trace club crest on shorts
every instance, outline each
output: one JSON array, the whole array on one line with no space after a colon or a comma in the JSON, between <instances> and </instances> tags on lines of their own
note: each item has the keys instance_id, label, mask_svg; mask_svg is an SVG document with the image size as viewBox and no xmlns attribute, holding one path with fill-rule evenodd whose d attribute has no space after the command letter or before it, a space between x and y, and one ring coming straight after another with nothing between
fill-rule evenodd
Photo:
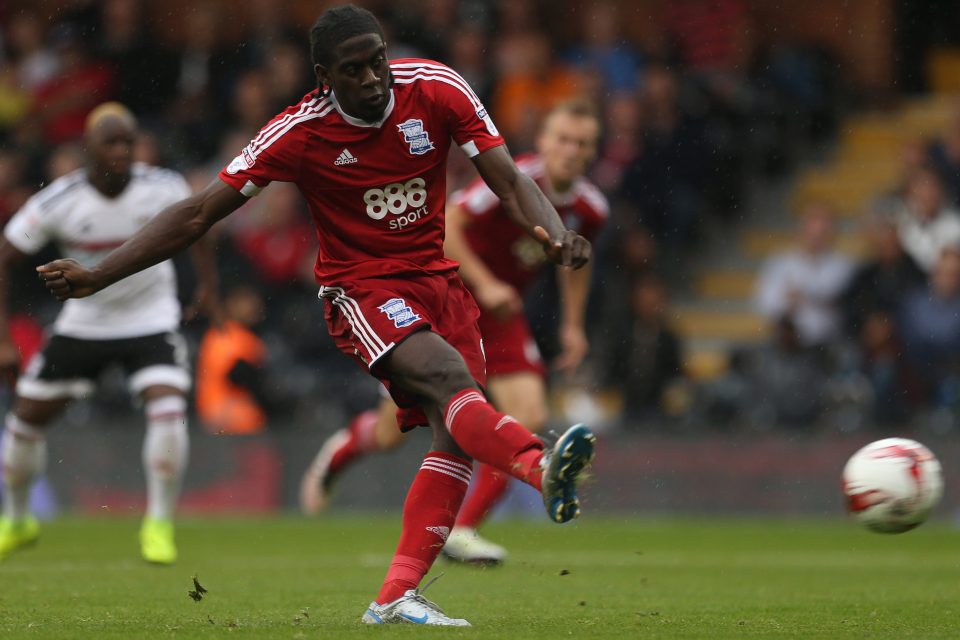
<instances>
[{"instance_id":1,"label":"club crest on shorts","mask_svg":"<svg viewBox=\"0 0 960 640\"><path fill-rule=\"evenodd\" d=\"M398 129L404 136L404 140L408 143L411 154L418 155L423 155L435 148L433 143L429 137L429 133L424 130L423 120L419 119L409 119L404 122L397 125Z\"/></svg>"},{"instance_id":2,"label":"club crest on shorts","mask_svg":"<svg viewBox=\"0 0 960 640\"><path fill-rule=\"evenodd\" d=\"M408 326L421 319L402 298L393 298L378 307L379 310L386 314L388 318L394 322L396 328L403 328Z\"/></svg>"}]
</instances>

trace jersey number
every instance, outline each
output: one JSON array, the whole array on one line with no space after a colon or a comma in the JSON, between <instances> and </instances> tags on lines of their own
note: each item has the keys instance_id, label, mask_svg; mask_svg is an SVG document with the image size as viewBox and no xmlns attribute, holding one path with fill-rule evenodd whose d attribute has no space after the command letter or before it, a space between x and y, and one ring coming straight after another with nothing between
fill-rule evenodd
<instances>
[{"instance_id":1,"label":"jersey number","mask_svg":"<svg viewBox=\"0 0 960 640\"><path fill-rule=\"evenodd\" d=\"M404 214L408 208L416 209L426 203L427 195L424 179L419 177L410 180L405 183L393 183L386 185L383 189L373 188L365 192L363 198L366 205L366 212L368 216L375 220L383 219L389 213L396 215Z\"/></svg>"}]
</instances>

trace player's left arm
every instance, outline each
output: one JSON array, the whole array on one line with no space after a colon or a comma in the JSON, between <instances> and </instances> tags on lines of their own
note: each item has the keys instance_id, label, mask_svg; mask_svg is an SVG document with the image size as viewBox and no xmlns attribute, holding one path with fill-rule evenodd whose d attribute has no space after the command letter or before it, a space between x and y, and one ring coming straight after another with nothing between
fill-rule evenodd
<instances>
[{"instance_id":1,"label":"player's left arm","mask_svg":"<svg viewBox=\"0 0 960 640\"><path fill-rule=\"evenodd\" d=\"M223 320L223 316L219 290L219 281L216 262L215 246L216 242L211 233L201 237L190 248L190 253L195 272L196 282L192 302L183 315L190 320L198 314L203 314L214 326L220 326Z\"/></svg>"},{"instance_id":2,"label":"player's left arm","mask_svg":"<svg viewBox=\"0 0 960 640\"><path fill-rule=\"evenodd\" d=\"M578 269L584 266L591 258L591 245L584 237L573 231L566 229L555 209L532 179L519 171L505 145L498 145L476 155L473 160L481 176L487 185L499 198L505 211L513 221L541 243L548 258L557 264Z\"/></svg>"},{"instance_id":3,"label":"player's left arm","mask_svg":"<svg viewBox=\"0 0 960 640\"><path fill-rule=\"evenodd\" d=\"M585 315L592 274L592 266L588 264L583 268L576 270L564 267L558 267L557 280L561 304L561 315L558 335L561 351L553 364L557 369L569 375L574 373L588 353L589 345L585 329Z\"/></svg>"}]
</instances>

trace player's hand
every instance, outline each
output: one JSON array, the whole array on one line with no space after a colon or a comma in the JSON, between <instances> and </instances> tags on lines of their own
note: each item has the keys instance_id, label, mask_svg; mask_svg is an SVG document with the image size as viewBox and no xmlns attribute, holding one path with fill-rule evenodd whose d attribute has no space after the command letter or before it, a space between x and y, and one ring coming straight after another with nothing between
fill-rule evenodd
<instances>
[{"instance_id":1,"label":"player's hand","mask_svg":"<svg viewBox=\"0 0 960 640\"><path fill-rule=\"evenodd\" d=\"M521 311L522 307L522 300L517 290L510 285L498 280L492 280L474 288L474 294L479 306L485 311L491 313L500 320L504 320Z\"/></svg>"},{"instance_id":2,"label":"player's hand","mask_svg":"<svg viewBox=\"0 0 960 640\"><path fill-rule=\"evenodd\" d=\"M73 259L56 260L36 268L40 278L48 289L58 300L62 301L72 298L80 298L87 297L99 291L101 287L97 283L92 270L86 268Z\"/></svg>"},{"instance_id":3,"label":"player's hand","mask_svg":"<svg viewBox=\"0 0 960 640\"><path fill-rule=\"evenodd\" d=\"M567 375L574 374L589 350L589 344L585 333L582 327L567 325L561 325L558 336L561 348L561 352L555 360L554 365L557 369Z\"/></svg>"},{"instance_id":4,"label":"player's hand","mask_svg":"<svg viewBox=\"0 0 960 640\"><path fill-rule=\"evenodd\" d=\"M184 310L184 320L189 321L195 319L198 315L202 315L209 321L212 326L221 327L223 323L224 316L220 298L218 293L214 288L198 284L195 289L192 303Z\"/></svg>"},{"instance_id":5,"label":"player's hand","mask_svg":"<svg viewBox=\"0 0 960 640\"><path fill-rule=\"evenodd\" d=\"M535 226L534 231L535 238L541 243L548 258L554 263L559 265L578 269L586 264L591 256L592 250L589 240L571 230L565 230L559 238L551 238L548 232L541 226Z\"/></svg>"}]
</instances>

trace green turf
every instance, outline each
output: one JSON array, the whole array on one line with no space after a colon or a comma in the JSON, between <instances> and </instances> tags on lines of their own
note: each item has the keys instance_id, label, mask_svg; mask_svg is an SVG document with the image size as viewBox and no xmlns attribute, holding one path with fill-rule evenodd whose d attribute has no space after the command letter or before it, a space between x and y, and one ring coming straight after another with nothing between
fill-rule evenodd
<instances>
[{"instance_id":1,"label":"green turf","mask_svg":"<svg viewBox=\"0 0 960 640\"><path fill-rule=\"evenodd\" d=\"M179 528L181 559L174 568L144 566L136 555L136 521L124 519L62 519L46 525L39 546L10 557L0 568L0 638L286 638L341 638L432 633L479 638L849 638L960 638L960 533L935 522L900 537L871 534L846 521L688 520L585 519L569 527L532 523L496 523L487 528L490 538L509 543L511 562L498 570L437 564L446 574L427 593L451 614L469 618L475 629L426 631L419 627L367 628L357 622L383 575L398 528L397 518L355 517L310 521L298 519L184 521ZM210 593L198 604L187 596L194 573Z\"/></svg>"}]
</instances>

